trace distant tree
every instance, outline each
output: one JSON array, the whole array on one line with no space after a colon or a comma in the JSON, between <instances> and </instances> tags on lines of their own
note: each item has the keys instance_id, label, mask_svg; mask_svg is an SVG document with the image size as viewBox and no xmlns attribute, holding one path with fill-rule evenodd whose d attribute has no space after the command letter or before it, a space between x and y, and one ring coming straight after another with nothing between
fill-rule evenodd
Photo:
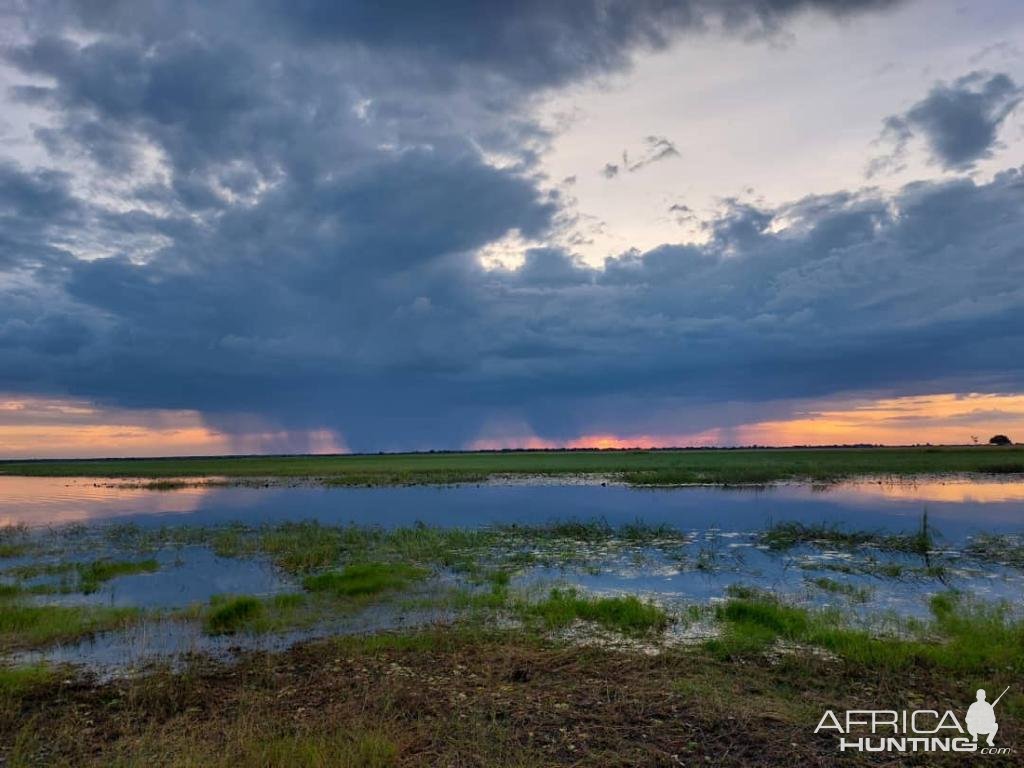
<instances>
[{"instance_id":1,"label":"distant tree","mask_svg":"<svg viewBox=\"0 0 1024 768\"><path fill-rule=\"evenodd\" d=\"M1004 446L1013 444L1011 440L1005 435L1000 434L998 435L992 436L988 442L992 445Z\"/></svg>"}]
</instances>

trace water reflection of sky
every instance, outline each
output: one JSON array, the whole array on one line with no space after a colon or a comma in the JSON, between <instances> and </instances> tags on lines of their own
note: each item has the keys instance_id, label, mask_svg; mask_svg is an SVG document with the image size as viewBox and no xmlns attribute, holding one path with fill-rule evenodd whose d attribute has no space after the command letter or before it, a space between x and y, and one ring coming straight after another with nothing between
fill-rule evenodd
<instances>
[{"instance_id":1,"label":"water reflection of sky","mask_svg":"<svg viewBox=\"0 0 1024 768\"><path fill-rule=\"evenodd\" d=\"M0 477L0 524L23 523L39 528L75 523L133 522L141 526L210 525L241 521L249 525L313 519L330 524L405 526L419 522L446 527L469 527L502 523L538 524L555 520L600 518L613 525L632 522L666 523L686 533L684 540L666 548L601 546L581 562L541 565L518 573L516 587L544 591L554 584L571 584L594 592L642 594L670 606L721 600L735 584L766 589L803 604L838 607L855 616L927 617L929 596L953 588L985 600L1004 600L1017 607L1024 588L1024 574L1018 569L962 559L957 550L973 533L1024 531L1024 482L951 478L911 482L857 481L828 486L783 484L760 488L696 487L658 490L578 485L470 485L455 487L329 488L307 485L265 488L188 486L160 492L103 480ZM44 555L47 560L89 560L101 555L157 558L159 571L115 578L91 594L40 595L39 602L108 604L170 610L207 602L213 594L270 594L299 588L264 558L220 558L206 547L189 545L162 549L146 554L73 548ZM79 643L22 656L121 667L142 660L200 650L221 655L234 647L272 649L319 634L377 629L438 619L438 614L381 607L338 624L262 637L209 638L196 623L161 619ZM925 509L945 551L927 562L915 555L866 549L835 551L809 544L777 553L761 547L758 532L776 522L795 521L892 532L917 529ZM882 564L905 567L901 578L879 577ZM815 584L825 580L859 591L859 596ZM0 563L6 568L32 560L24 556ZM926 569L941 564L938 576ZM71 543L81 534L69 530Z\"/></svg>"},{"instance_id":2,"label":"water reflection of sky","mask_svg":"<svg viewBox=\"0 0 1024 768\"><path fill-rule=\"evenodd\" d=\"M685 528L750 531L786 520L833 523L861 529L904 530L917 526L924 511L943 534L957 540L975 531L1016 531L1024 528L1024 482L954 478L907 482L854 481L827 486L784 484L758 488L693 487L657 490L579 485L470 485L454 487L332 488L305 485L267 488L189 486L161 492L90 479L0 477L0 524L25 523L36 527L127 518L142 525L211 524L239 521L253 524L314 518L326 523L401 526L421 522L441 526L469 527L499 523L541 523L553 520L602 518L613 524L642 520Z\"/></svg>"}]
</instances>

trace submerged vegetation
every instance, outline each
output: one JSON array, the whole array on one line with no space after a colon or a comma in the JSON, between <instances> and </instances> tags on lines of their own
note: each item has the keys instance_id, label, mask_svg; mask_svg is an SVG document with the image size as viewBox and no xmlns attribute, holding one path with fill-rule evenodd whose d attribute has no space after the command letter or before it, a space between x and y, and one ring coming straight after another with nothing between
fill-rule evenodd
<instances>
[{"instance_id":1,"label":"submerged vegetation","mask_svg":"<svg viewBox=\"0 0 1024 768\"><path fill-rule=\"evenodd\" d=\"M861 547L869 547L881 550L927 555L935 548L935 533L928 520L926 511L922 516L920 525L916 532L909 534L897 534L847 529L836 525L817 524L813 525L790 521L774 525L761 534L761 543L772 550L786 550L802 544L811 544L850 549Z\"/></svg>"},{"instance_id":2,"label":"submerged vegetation","mask_svg":"<svg viewBox=\"0 0 1024 768\"><path fill-rule=\"evenodd\" d=\"M347 597L374 595L403 588L412 581L424 578L428 574L425 570L400 563L375 563L371 562L350 564L339 570L329 571L305 578L302 586L309 591Z\"/></svg>"},{"instance_id":3,"label":"submerged vegetation","mask_svg":"<svg viewBox=\"0 0 1024 768\"><path fill-rule=\"evenodd\" d=\"M809 580L812 585L826 592L844 596L855 602L866 602L869 598L871 594L871 590L866 587L839 581L828 577L818 577Z\"/></svg>"},{"instance_id":4,"label":"submerged vegetation","mask_svg":"<svg viewBox=\"0 0 1024 768\"><path fill-rule=\"evenodd\" d=\"M258 627L257 622L265 616L264 602L254 597L248 596L238 596L236 597L216 597L212 599L209 610L204 619L204 629L209 634L230 634L247 628L254 630Z\"/></svg>"},{"instance_id":5,"label":"submerged vegetation","mask_svg":"<svg viewBox=\"0 0 1024 768\"><path fill-rule=\"evenodd\" d=\"M748 557L770 558L779 569L795 568L789 596L859 610L877 609L876 598L884 580L931 580L938 589L948 589L968 567L983 568L990 562L1020 567L1019 542L1014 536L974 536L961 554L937 548L941 536L924 515L917 529L907 533L858 530L836 526L786 522L749 534L691 531L640 521L614 526L603 520L564 520L535 525L502 525L472 529L444 528L422 525L394 528L326 524L311 521L252 526L236 523L207 527L174 526L148 527L124 523L93 527L71 526L31 534L20 530L6 536L32 548L36 560L0 564L0 627L6 627L3 647L36 647L58 640L69 640L136 621L139 613L90 605L45 605L50 596L115 590L118 578L185 565L188 548L207 548L221 558L253 558L271 563L276 574L266 591L208 597L147 614L198 622L207 634L269 633L320 626L348 617L372 604L385 602L462 615L484 612L552 629L580 620L631 635L661 629L680 614L630 596L602 596L600 576L656 570L668 577L696 574L725 586L762 566L744 564ZM599 578L592 593L571 585L582 577ZM178 552L172 566L166 554ZM163 552L160 559L140 555Z\"/></svg>"},{"instance_id":6,"label":"submerged vegetation","mask_svg":"<svg viewBox=\"0 0 1024 768\"><path fill-rule=\"evenodd\" d=\"M933 621L925 623L906 622L901 635L889 636L849 625L841 612L834 610L815 610L787 604L768 593L753 593L731 599L716 610L716 617L726 625L722 636L708 642L709 648L723 657L765 652L781 641L803 644L830 652L851 663L895 671L917 666L964 674L1019 674L1024 671L1024 621L1010 617L1008 606L973 602L956 593L940 593L930 600Z\"/></svg>"},{"instance_id":7,"label":"submerged vegetation","mask_svg":"<svg viewBox=\"0 0 1024 768\"><path fill-rule=\"evenodd\" d=\"M793 744L782 757L789 762L828 764L834 756L831 741L804 738L827 706L890 701L894 674L918 701L956 701L980 679L997 684L1024 674L1024 620L1007 604L978 602L944 588L939 533L923 518L916 531L893 533L787 523L746 534L683 530L665 525L577 520L465 530L417 525L393 529L303 522L261 526L147 527L125 524L12 533L9 537L39 558L0 565L0 654L45 647L156 618L183 623L247 652L227 662L195 653L182 668L153 668L97 684L69 669L35 664L0 667L0 761L5 764L363 766L458 764L545 765L570 764L771 764L764 744ZM59 600L103 601L121 577L170 567L167 554L206 547L222 558L257 558L275 572L281 592L221 595L161 612L91 604L45 604L62 584L77 593ZM689 574L706 582L722 576L723 601L681 602L571 584L573 574L597 575L612 563L627 573ZM921 619L872 616L867 605L884 583L857 578L865 573L878 578L929 577L940 590ZM244 638L279 633L281 638L318 637L369 626L384 612L427 617L411 630L329 637L275 652L257 652ZM743 552L793 567L797 589L788 597L734 581ZM1015 563L1017 538L976 536L965 547L979 563ZM1024 697L1012 693L1001 703L1001 738L1024 725Z\"/></svg>"},{"instance_id":8,"label":"submerged vegetation","mask_svg":"<svg viewBox=\"0 0 1024 768\"><path fill-rule=\"evenodd\" d=\"M1020 535L1011 535L980 534L973 537L965 549L966 554L983 561L1008 565L1019 568L1024 568L1024 538Z\"/></svg>"},{"instance_id":9,"label":"submerged vegetation","mask_svg":"<svg viewBox=\"0 0 1024 768\"><path fill-rule=\"evenodd\" d=\"M1017 446L956 447L637 450L510 451L322 456L276 456L60 461L0 461L0 475L147 478L161 481L151 487L159 489L176 487L182 477L261 478L301 479L332 485L377 486L479 482L501 475L598 475L637 485L722 484L749 484L794 479L826 481L865 475L901 476L944 473L1024 473L1024 448Z\"/></svg>"},{"instance_id":10,"label":"submerged vegetation","mask_svg":"<svg viewBox=\"0 0 1024 768\"><path fill-rule=\"evenodd\" d=\"M88 594L96 592L103 583L122 576L156 572L160 566L154 558L136 561L117 561L108 559L98 560L79 566L77 570L79 577L79 588L83 593Z\"/></svg>"},{"instance_id":11,"label":"submerged vegetation","mask_svg":"<svg viewBox=\"0 0 1024 768\"><path fill-rule=\"evenodd\" d=\"M139 620L143 616L138 609L95 606L68 606L27 604L9 599L0 599L0 652L14 649L38 647L60 642L69 642L102 631L124 627Z\"/></svg>"},{"instance_id":12,"label":"submerged vegetation","mask_svg":"<svg viewBox=\"0 0 1024 768\"><path fill-rule=\"evenodd\" d=\"M36 562L13 566L0 570L1 575L19 580L12 584L0 584L0 595L7 588L11 594L24 593L47 594L65 594L75 592L90 594L97 592L105 583L119 577L138 574L153 573L159 570L159 563L151 558L140 560L116 560L109 557L96 560L81 562L64 560L56 562ZM27 586L21 582L34 581Z\"/></svg>"}]
</instances>

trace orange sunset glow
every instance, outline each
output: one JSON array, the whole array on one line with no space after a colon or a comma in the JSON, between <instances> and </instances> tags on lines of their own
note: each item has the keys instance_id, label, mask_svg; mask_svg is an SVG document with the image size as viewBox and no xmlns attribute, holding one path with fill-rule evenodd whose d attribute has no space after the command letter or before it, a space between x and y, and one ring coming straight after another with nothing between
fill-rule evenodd
<instances>
[{"instance_id":1,"label":"orange sunset glow","mask_svg":"<svg viewBox=\"0 0 1024 768\"><path fill-rule=\"evenodd\" d=\"M973 435L982 443L995 433L1024 434L1024 394L941 394L861 401L814 410L806 409L787 419L760 421L687 433L585 433L563 441L523 433L522 425L472 440L465 448L474 450L582 448L609 449L761 445L768 446L870 444L969 444ZM9 397L0 401L0 457L13 458L213 455L224 454L289 452L298 443L307 453L344 453L348 450L342 435L327 429L299 432L265 429L231 433L210 427L196 411L106 409L80 401Z\"/></svg>"},{"instance_id":2,"label":"orange sunset glow","mask_svg":"<svg viewBox=\"0 0 1024 768\"><path fill-rule=\"evenodd\" d=\"M467 447L477 450L575 448L618 449L640 447L654 448L753 445L771 446L875 444L896 445L923 444L969 444L974 436L984 444L993 433L1024 434L1024 394L974 394L945 394L881 399L801 412L789 419L753 422L727 428L717 428L691 433L663 434L584 434L567 441L548 440L535 435L489 436L475 440Z\"/></svg>"},{"instance_id":3,"label":"orange sunset glow","mask_svg":"<svg viewBox=\"0 0 1024 768\"><path fill-rule=\"evenodd\" d=\"M71 457L94 458L106 457L212 455L290 452L297 449L305 453L346 453L348 448L336 433L327 429L298 432L270 429L260 429L231 433L209 427L198 412L189 410L135 410L103 407L76 400L7 397L0 399L0 458L50 458Z\"/></svg>"}]
</instances>

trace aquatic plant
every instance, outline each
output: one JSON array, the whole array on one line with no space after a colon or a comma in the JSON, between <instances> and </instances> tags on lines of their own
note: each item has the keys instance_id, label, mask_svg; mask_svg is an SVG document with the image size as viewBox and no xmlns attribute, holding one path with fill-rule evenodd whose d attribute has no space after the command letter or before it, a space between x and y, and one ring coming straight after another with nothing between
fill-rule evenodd
<instances>
[{"instance_id":1,"label":"aquatic plant","mask_svg":"<svg viewBox=\"0 0 1024 768\"><path fill-rule=\"evenodd\" d=\"M826 577L817 577L809 580L809 583L824 591L839 595L843 595L856 602L866 602L870 597L871 593L871 589L867 587L839 581Z\"/></svg>"},{"instance_id":2,"label":"aquatic plant","mask_svg":"<svg viewBox=\"0 0 1024 768\"><path fill-rule=\"evenodd\" d=\"M936 531L929 524L927 512L922 515L920 527L913 534L891 534L874 531L852 530L833 524L807 524L795 521L788 521L777 523L761 533L759 538L762 544L773 550L786 550L802 544L814 544L849 549L861 547L872 547L877 549L926 555L934 548Z\"/></svg>"},{"instance_id":3,"label":"aquatic plant","mask_svg":"<svg viewBox=\"0 0 1024 768\"><path fill-rule=\"evenodd\" d=\"M1024 566L1024 538L1016 534L978 534L971 539L965 549L965 553L970 556L984 561L1004 564L1020 568Z\"/></svg>"},{"instance_id":4,"label":"aquatic plant","mask_svg":"<svg viewBox=\"0 0 1024 768\"><path fill-rule=\"evenodd\" d=\"M0 649L37 647L57 642L69 642L97 632L123 627L140 619L143 615L138 609L95 606L79 606L31 605L12 600L1 600L0 605Z\"/></svg>"},{"instance_id":5,"label":"aquatic plant","mask_svg":"<svg viewBox=\"0 0 1024 768\"><path fill-rule=\"evenodd\" d=\"M209 634L229 634L237 632L261 618L264 612L264 605L259 599L249 596L234 597L211 600L212 607L205 619L204 625L205 631Z\"/></svg>"},{"instance_id":6,"label":"aquatic plant","mask_svg":"<svg viewBox=\"0 0 1024 768\"><path fill-rule=\"evenodd\" d=\"M104 559L84 564L80 564L76 566L79 577L79 588L84 594L89 594L98 590L102 584L115 578L123 576L144 573L153 573L159 569L159 563L154 559L149 559L137 561L119 561Z\"/></svg>"},{"instance_id":7,"label":"aquatic plant","mask_svg":"<svg viewBox=\"0 0 1024 768\"><path fill-rule=\"evenodd\" d=\"M841 613L833 609L814 610L787 604L775 597L763 595L731 600L716 609L716 616L725 626L723 635L708 642L708 648L721 657L765 651L780 640L820 647L848 661L878 669L901 669L916 665L960 673L982 674L1000 671L1024 672L1024 621L1011 618L1006 607L968 601L956 593L940 593L930 603L933 620L920 628L909 624L906 629L916 631L906 636L886 636L849 626Z\"/></svg>"},{"instance_id":8,"label":"aquatic plant","mask_svg":"<svg viewBox=\"0 0 1024 768\"><path fill-rule=\"evenodd\" d=\"M664 629L669 620L667 613L658 606L641 600L633 595L610 597L585 595L574 589L553 589L543 601L523 605L520 610L527 615L538 616L548 628L566 627L577 620L593 622L605 628L629 634L639 634Z\"/></svg>"},{"instance_id":9,"label":"aquatic plant","mask_svg":"<svg viewBox=\"0 0 1024 768\"><path fill-rule=\"evenodd\" d=\"M427 574L425 570L401 563L375 562L349 564L340 570L326 572L307 577L303 581L303 587L312 592L328 593L337 596L351 597L373 595L383 592L401 589L413 581L424 578Z\"/></svg>"}]
</instances>

